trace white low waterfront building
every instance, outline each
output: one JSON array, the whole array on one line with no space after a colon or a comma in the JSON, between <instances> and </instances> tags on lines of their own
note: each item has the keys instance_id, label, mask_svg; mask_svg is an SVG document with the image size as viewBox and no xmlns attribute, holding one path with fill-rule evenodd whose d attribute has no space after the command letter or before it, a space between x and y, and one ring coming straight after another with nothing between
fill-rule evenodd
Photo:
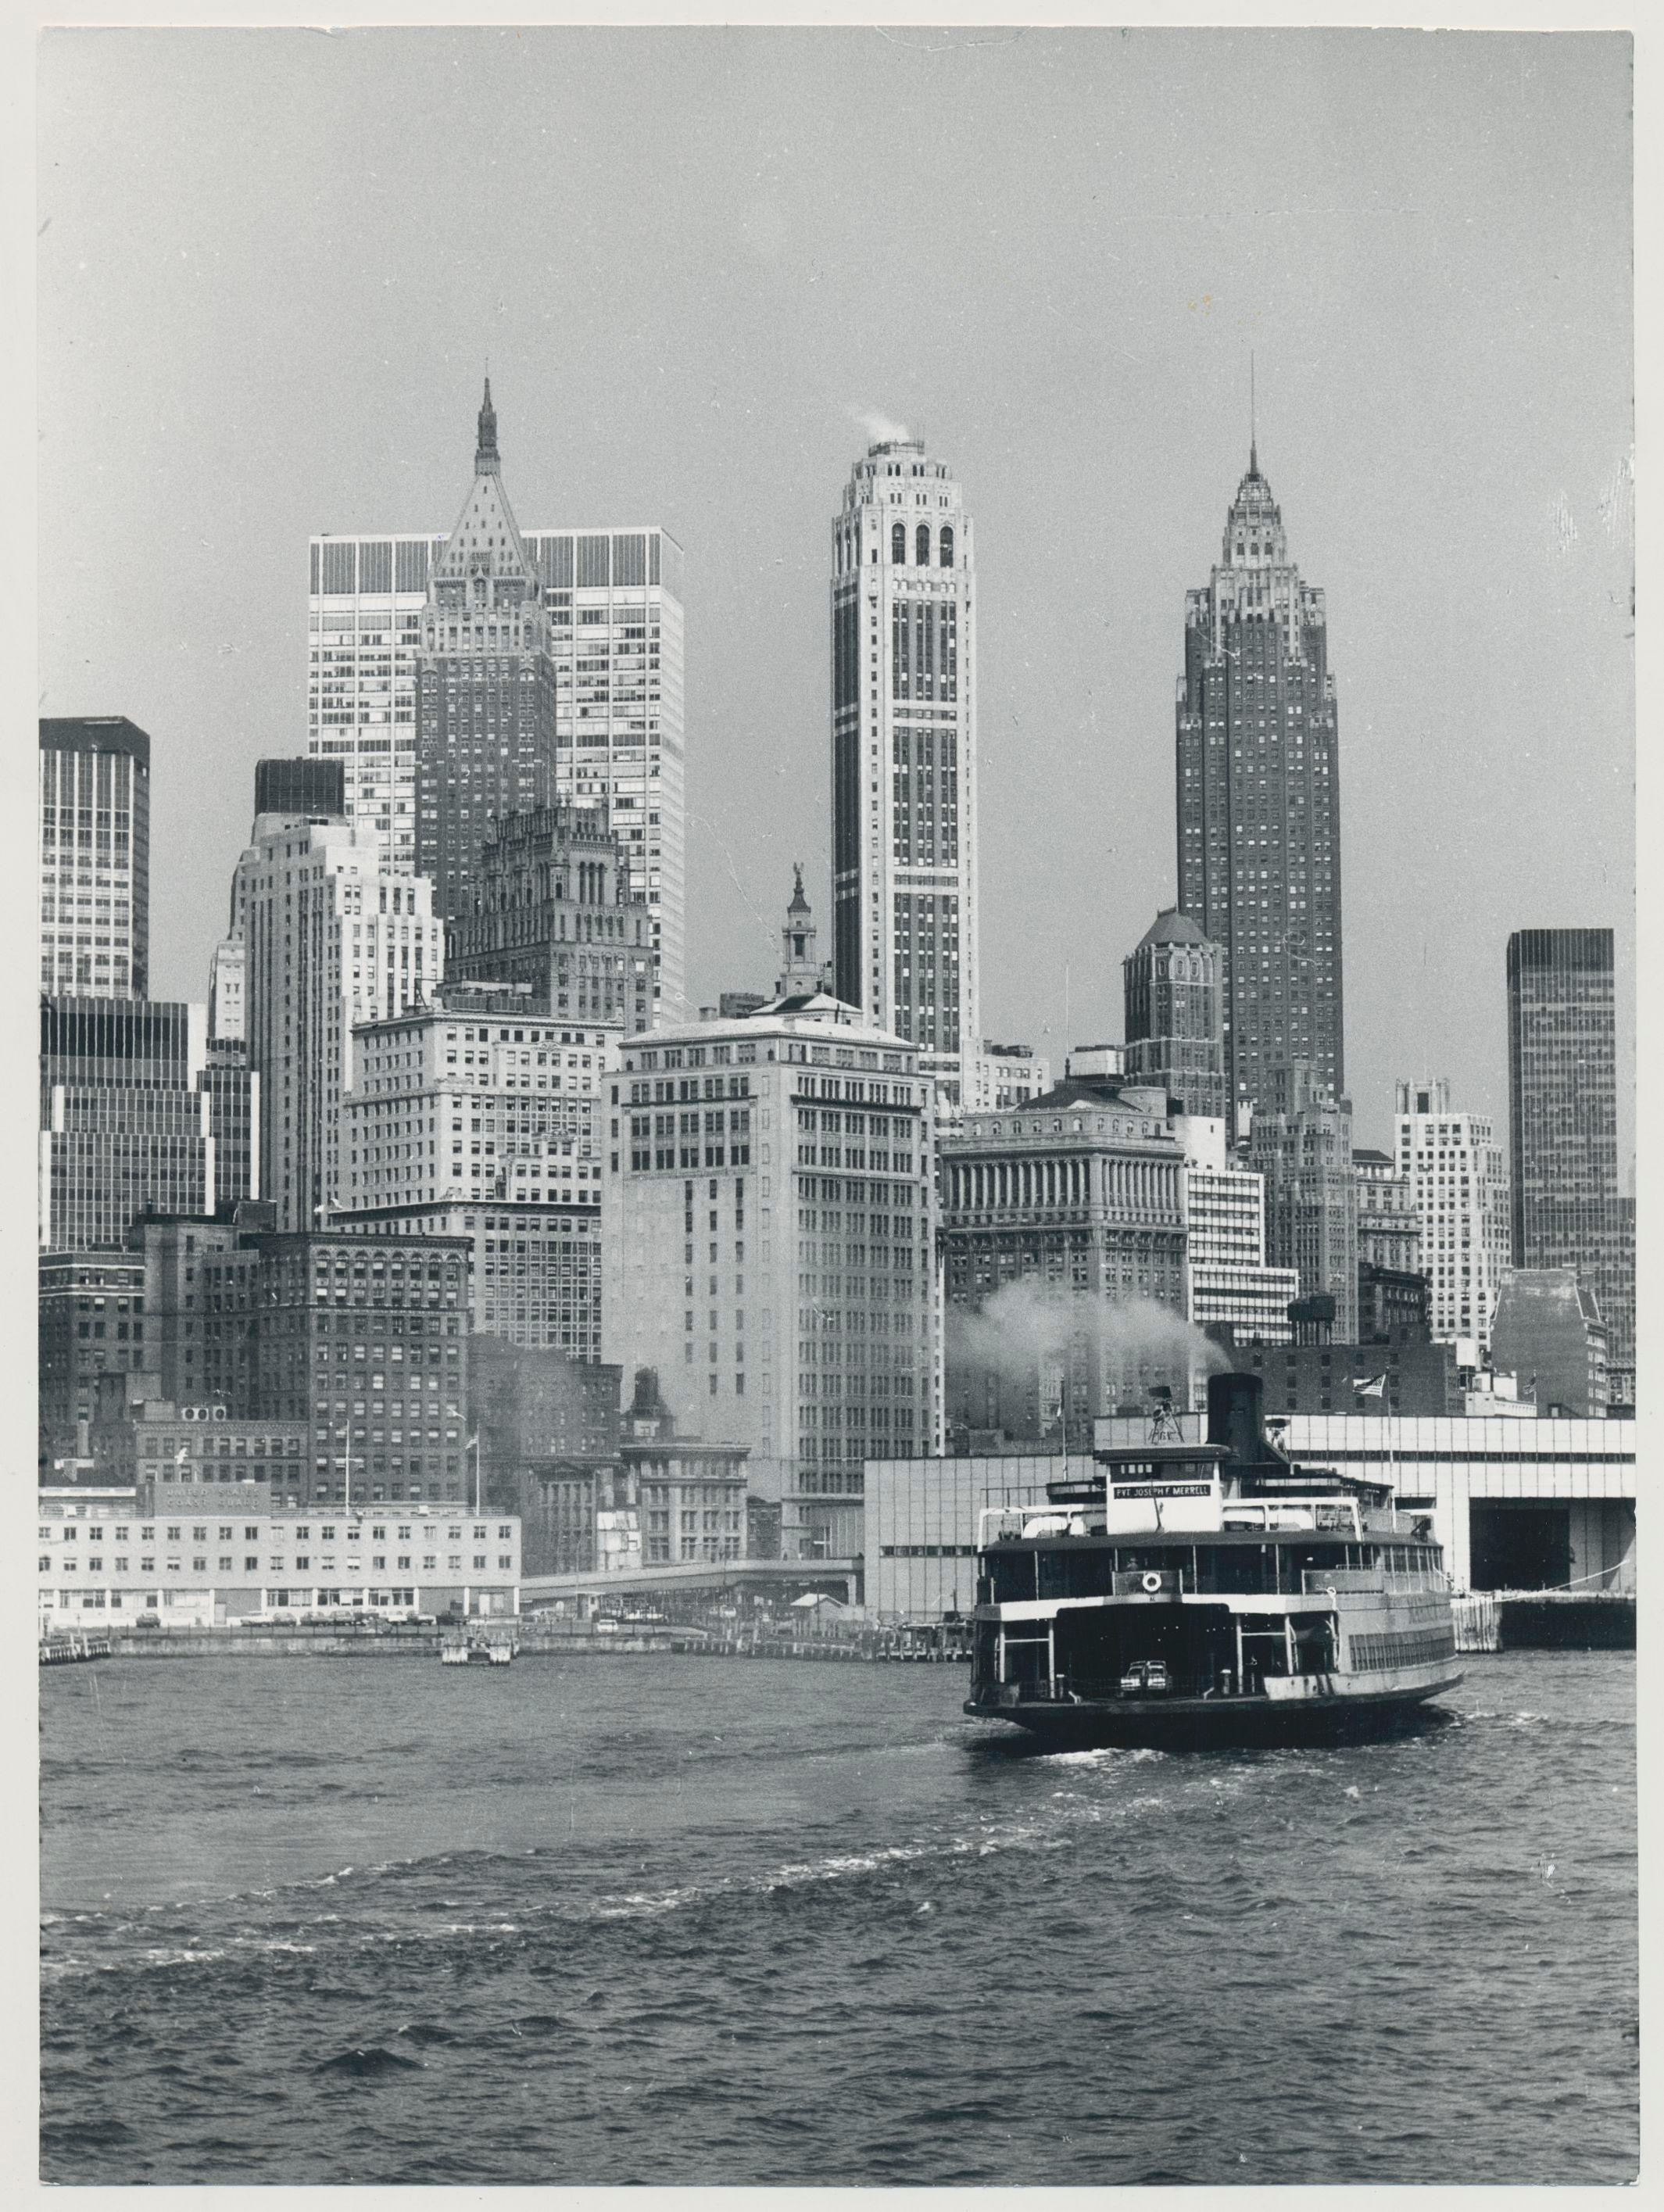
<instances>
[{"instance_id":1,"label":"white low waterfront building","mask_svg":"<svg viewBox=\"0 0 1664 2212\"><path fill-rule=\"evenodd\" d=\"M1370 1417L1295 1414L1266 1426L1293 1457L1393 1486L1401 1510L1428 1512L1457 1590L1565 1587L1632 1594L1636 1589L1636 1424L1631 1420L1564 1420L1448 1417ZM865 1599L878 1618L934 1619L975 1605L977 1516L985 1506L1044 1504L1047 1483L1092 1472L1090 1455L1014 1455L868 1462L865 1472ZM1127 1443L1148 1434L1145 1421L1110 1417L1096 1425L1098 1443ZM1177 1424L1185 1441L1201 1437L1204 1417L1187 1414Z\"/></svg>"},{"instance_id":2,"label":"white low waterfront building","mask_svg":"<svg viewBox=\"0 0 1664 2212\"><path fill-rule=\"evenodd\" d=\"M132 1489L59 1488L38 1492L38 1605L42 1629L148 1624L183 1627L367 1613L408 1619L458 1611L471 1616L518 1613L520 1577L520 1525L518 1517L423 1506L273 1510L266 1486L251 1484L208 1491L191 1486Z\"/></svg>"}]
</instances>

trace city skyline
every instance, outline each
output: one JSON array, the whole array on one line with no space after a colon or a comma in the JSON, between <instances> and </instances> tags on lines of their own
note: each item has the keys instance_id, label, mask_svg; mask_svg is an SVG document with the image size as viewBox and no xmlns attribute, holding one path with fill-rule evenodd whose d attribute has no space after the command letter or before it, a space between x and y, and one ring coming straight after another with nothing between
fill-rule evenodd
<instances>
[{"instance_id":1,"label":"city skyline","mask_svg":"<svg viewBox=\"0 0 1664 2212\"><path fill-rule=\"evenodd\" d=\"M1066 1044L1119 1033L1120 964L1172 884L1171 703L1183 603L1248 451L1248 353L1258 355L1260 458L1339 635L1351 1089L1360 1141L1387 1140L1395 1074L1427 1066L1500 1122L1506 1106L1503 945L1515 927L1612 926L1620 1002L1631 997L1628 221L1618 42L1454 38L1382 37L1362 74L1351 34L1030 36L994 58L948 40L932 50L932 110L915 109L920 58L844 33L717 41L748 64L726 73L679 33L641 62L608 33L434 34L409 46L287 39L47 41L42 116L64 157L42 198L43 713L128 714L155 738L157 875L180 886L155 917L154 994L199 996L256 757L304 749L297 545L320 528L444 527L488 350L522 514L656 514L688 550L689 1004L773 973L780 854L802 853L813 906L830 922L824 515L883 407L951 459L981 536L981 1028L1060 1060ZM567 255L540 274L468 221L471 257L432 255L446 179L410 166L460 40L476 70L471 96L592 161L629 125L661 130L691 174L657 234L628 192L585 218ZM841 129L877 149L906 112L925 161L981 204L965 147L979 131L1001 149L1042 106L1056 130L1036 176L1012 158L998 239L938 237L917 278L917 328L873 337L853 303L906 266L863 178L829 207L813 188ZM353 177L399 179L398 222L377 184L386 283L296 267L295 244L344 239L358 212L348 184L309 201L332 149ZM252 199L223 188L226 117L252 70L290 90L295 118ZM325 317L339 331L331 407L300 436L283 371ZM1346 149L1258 146L1253 117L1298 98L1322 100ZM1196 112L1193 167L1175 175L1149 106L1156 82L1179 86ZM1620 1023L1620 1181L1630 1182L1632 1039ZM716 126L685 142L672 82L708 94ZM415 127L388 143L368 89L393 82ZM646 274L618 304L599 280L609 253L629 251ZM115 122L137 100L157 125L88 139L72 107ZM161 429L190 414L195 466L181 486ZM137 205L191 240L184 259L128 226ZM92 577L91 547L143 541L148 555ZM1101 198L1084 181L1108 127L1117 148ZM580 102L550 59L582 48L588 70ZM733 267L711 257L732 205L741 210ZM1220 211L1242 203L1286 211L1244 228Z\"/></svg>"}]
</instances>

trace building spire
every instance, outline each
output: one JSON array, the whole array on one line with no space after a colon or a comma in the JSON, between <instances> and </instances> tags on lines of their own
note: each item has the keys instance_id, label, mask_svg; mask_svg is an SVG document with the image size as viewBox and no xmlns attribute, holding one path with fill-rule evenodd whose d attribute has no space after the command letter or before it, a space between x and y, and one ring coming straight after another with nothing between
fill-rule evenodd
<instances>
[{"instance_id":1,"label":"building spire","mask_svg":"<svg viewBox=\"0 0 1664 2212\"><path fill-rule=\"evenodd\" d=\"M497 441L495 412L493 407L488 372L485 377L483 398L478 418L478 436L475 464L477 475L498 472L500 465Z\"/></svg>"},{"instance_id":2,"label":"building spire","mask_svg":"<svg viewBox=\"0 0 1664 2212\"><path fill-rule=\"evenodd\" d=\"M1250 455L1249 475L1259 474L1257 461L1257 401L1254 353L1251 349L1250 360Z\"/></svg>"}]
</instances>

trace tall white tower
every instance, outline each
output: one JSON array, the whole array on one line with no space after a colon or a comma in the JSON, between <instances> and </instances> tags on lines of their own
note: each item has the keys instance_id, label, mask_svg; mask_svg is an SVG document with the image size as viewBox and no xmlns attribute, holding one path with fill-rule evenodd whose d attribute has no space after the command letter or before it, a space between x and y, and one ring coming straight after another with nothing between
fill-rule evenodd
<instances>
[{"instance_id":1,"label":"tall white tower","mask_svg":"<svg viewBox=\"0 0 1664 2212\"><path fill-rule=\"evenodd\" d=\"M836 996L919 1048L920 1071L935 1076L949 1109L963 1106L981 1035L978 1002L974 538L959 485L918 440L876 443L854 467L833 529L832 623L833 886Z\"/></svg>"},{"instance_id":2,"label":"tall white tower","mask_svg":"<svg viewBox=\"0 0 1664 2212\"><path fill-rule=\"evenodd\" d=\"M1421 1228L1421 1270L1430 1279L1431 1332L1435 1342L1473 1340L1486 1349L1504 1272L1509 1263L1509 1188L1506 1160L1489 1115L1452 1111L1448 1079L1424 1078L1396 1085L1395 1158L1399 1174L1411 1182Z\"/></svg>"}]
</instances>

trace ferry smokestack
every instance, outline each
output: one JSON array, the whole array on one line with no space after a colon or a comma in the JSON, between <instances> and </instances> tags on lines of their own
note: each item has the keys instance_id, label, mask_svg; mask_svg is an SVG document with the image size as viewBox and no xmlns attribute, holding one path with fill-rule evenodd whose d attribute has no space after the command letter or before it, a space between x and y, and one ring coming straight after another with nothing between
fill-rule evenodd
<instances>
[{"instance_id":1,"label":"ferry smokestack","mask_svg":"<svg viewBox=\"0 0 1664 2212\"><path fill-rule=\"evenodd\" d=\"M1208 1379L1207 1441L1227 1447L1233 1463L1254 1466L1272 1456L1265 1437L1262 1417L1263 1384L1259 1376L1235 1371L1212 1375Z\"/></svg>"}]
</instances>

